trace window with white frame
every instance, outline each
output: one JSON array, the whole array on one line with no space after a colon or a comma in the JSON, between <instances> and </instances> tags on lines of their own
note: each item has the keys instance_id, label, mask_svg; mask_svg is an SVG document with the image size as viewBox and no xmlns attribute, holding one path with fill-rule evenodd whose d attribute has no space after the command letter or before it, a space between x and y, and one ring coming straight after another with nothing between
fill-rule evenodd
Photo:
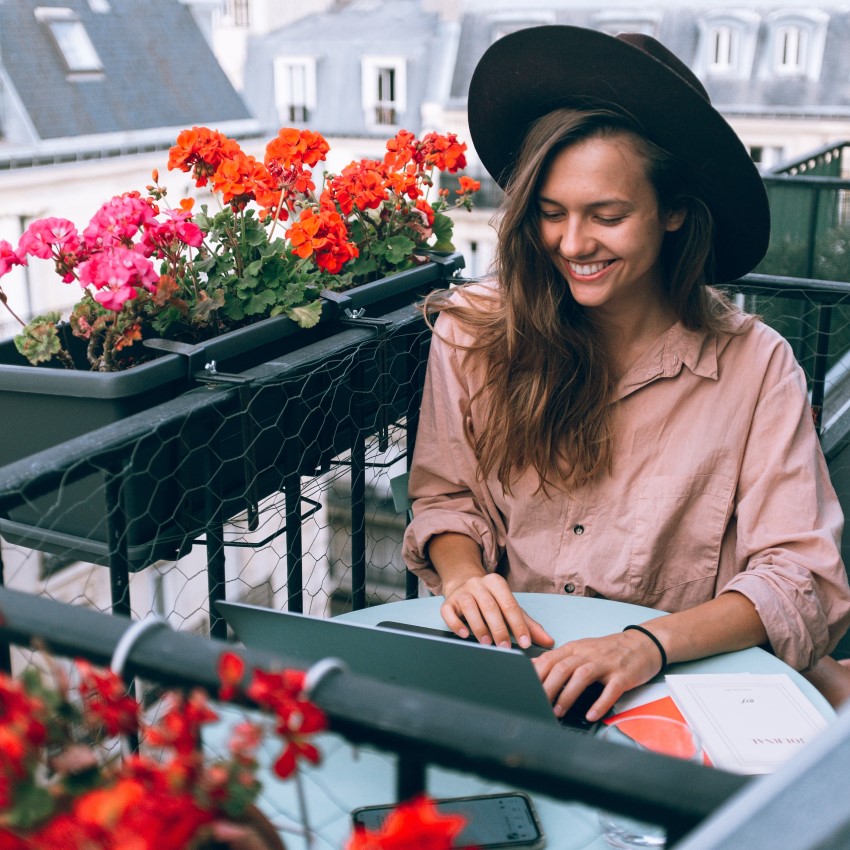
<instances>
[{"instance_id":1,"label":"window with white frame","mask_svg":"<svg viewBox=\"0 0 850 850\"><path fill-rule=\"evenodd\" d=\"M235 27L246 28L250 26L250 0L222 0L222 4L220 12L220 18L221 22L227 25Z\"/></svg>"},{"instance_id":2,"label":"window with white frame","mask_svg":"<svg viewBox=\"0 0 850 850\"><path fill-rule=\"evenodd\" d=\"M316 59L312 56L287 56L275 58L274 65L275 100L279 119L286 123L305 123L310 121L316 106Z\"/></svg>"},{"instance_id":3,"label":"window with white frame","mask_svg":"<svg viewBox=\"0 0 850 850\"><path fill-rule=\"evenodd\" d=\"M798 26L794 25L786 25L776 29L774 45L774 61L776 70L782 73L799 74L805 69L806 63L807 33Z\"/></svg>"},{"instance_id":4,"label":"window with white frame","mask_svg":"<svg viewBox=\"0 0 850 850\"><path fill-rule=\"evenodd\" d=\"M366 125L372 127L398 126L406 109L406 61L399 57L387 57L369 56L362 59L362 99Z\"/></svg>"},{"instance_id":5,"label":"window with white frame","mask_svg":"<svg viewBox=\"0 0 850 850\"><path fill-rule=\"evenodd\" d=\"M36 18L46 26L70 73L77 74L90 74L102 71L103 66L84 26L72 9L63 7L36 7L35 12Z\"/></svg>"},{"instance_id":6,"label":"window with white frame","mask_svg":"<svg viewBox=\"0 0 850 850\"><path fill-rule=\"evenodd\" d=\"M775 76L804 76L812 80L819 79L823 56L829 15L821 10L784 9L775 12L768 16L768 44L765 62L761 73L764 78Z\"/></svg>"},{"instance_id":7,"label":"window with white frame","mask_svg":"<svg viewBox=\"0 0 850 850\"><path fill-rule=\"evenodd\" d=\"M739 79L749 79L752 74L760 19L758 15L746 10L710 10L699 19L700 39L696 56L692 68L698 77L715 76Z\"/></svg>"},{"instance_id":8,"label":"window with white frame","mask_svg":"<svg viewBox=\"0 0 850 850\"><path fill-rule=\"evenodd\" d=\"M740 37L740 33L737 29L725 24L721 24L712 28L709 37L709 49L708 66L710 71L717 72L728 71L737 67Z\"/></svg>"}]
</instances>

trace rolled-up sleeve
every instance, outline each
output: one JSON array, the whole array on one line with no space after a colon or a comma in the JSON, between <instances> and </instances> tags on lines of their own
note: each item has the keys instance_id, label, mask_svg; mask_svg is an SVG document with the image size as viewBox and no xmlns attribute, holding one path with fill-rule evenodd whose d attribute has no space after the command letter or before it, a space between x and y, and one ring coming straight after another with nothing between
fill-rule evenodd
<instances>
[{"instance_id":1,"label":"rolled-up sleeve","mask_svg":"<svg viewBox=\"0 0 850 850\"><path fill-rule=\"evenodd\" d=\"M777 348L765 376L761 398L754 412L740 472L736 502L736 560L748 566L721 589L742 593L754 604L762 620L774 653L794 668L804 670L833 649L850 623L850 592L840 550L843 515L828 474L812 420L803 374L787 347Z\"/></svg>"},{"instance_id":2,"label":"rolled-up sleeve","mask_svg":"<svg viewBox=\"0 0 850 850\"><path fill-rule=\"evenodd\" d=\"M413 518L406 531L403 546L403 556L409 568L435 593L440 593L440 580L427 555L428 542L437 534L456 532L468 536L480 546L485 568L493 571L499 562L504 545L504 529L494 517L495 510L477 471L476 458L465 434L475 427L472 420L469 359L465 352L452 344L464 336L453 317L441 313L435 326L429 357L415 448L409 480L409 495L412 500Z\"/></svg>"}]
</instances>

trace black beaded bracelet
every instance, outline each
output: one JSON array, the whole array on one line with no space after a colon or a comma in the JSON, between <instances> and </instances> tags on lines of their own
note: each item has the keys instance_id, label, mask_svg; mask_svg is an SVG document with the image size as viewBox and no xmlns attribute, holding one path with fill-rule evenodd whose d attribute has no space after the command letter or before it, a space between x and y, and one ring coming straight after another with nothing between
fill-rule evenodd
<instances>
[{"instance_id":1,"label":"black beaded bracelet","mask_svg":"<svg viewBox=\"0 0 850 850\"><path fill-rule=\"evenodd\" d=\"M657 648L661 656L662 663L658 675L661 675L665 673L668 665L667 655L663 646L660 641L652 632L640 625L627 625L623 630L624 632L630 630L636 630L650 638Z\"/></svg>"}]
</instances>

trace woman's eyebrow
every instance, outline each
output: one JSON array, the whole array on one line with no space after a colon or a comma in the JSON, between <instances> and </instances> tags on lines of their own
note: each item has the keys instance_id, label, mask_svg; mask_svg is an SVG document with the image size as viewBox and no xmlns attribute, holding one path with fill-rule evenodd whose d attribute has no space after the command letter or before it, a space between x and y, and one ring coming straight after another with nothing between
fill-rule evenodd
<instances>
[{"instance_id":1,"label":"woman's eyebrow","mask_svg":"<svg viewBox=\"0 0 850 850\"><path fill-rule=\"evenodd\" d=\"M592 202L585 206L586 209L595 209L603 207L621 207L627 209L633 208L634 204L630 201L622 199L605 199ZM537 202L541 204L549 204L555 206L563 206L560 202L542 195L537 195Z\"/></svg>"}]
</instances>

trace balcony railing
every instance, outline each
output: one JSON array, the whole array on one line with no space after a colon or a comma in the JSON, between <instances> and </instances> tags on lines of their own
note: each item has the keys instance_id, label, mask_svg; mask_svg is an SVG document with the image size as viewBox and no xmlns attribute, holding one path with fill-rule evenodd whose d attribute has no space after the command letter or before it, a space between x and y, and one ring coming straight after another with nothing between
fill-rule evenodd
<instances>
[{"instance_id":1,"label":"balcony railing","mask_svg":"<svg viewBox=\"0 0 850 850\"><path fill-rule=\"evenodd\" d=\"M106 661L127 620L157 613L175 630L152 636L130 672L153 679L211 685L213 662L228 634L212 603L219 599L241 600L323 616L418 594L418 588L400 560L400 542L405 523L404 506L393 504L390 479L407 469L414 442L430 334L416 306L407 305L374 320L355 321L342 332L234 376L218 376L171 401L0 468L0 520L3 630L16 643L39 634L60 652ZM694 775L696 794L674 795L675 805L662 806L660 792L675 774L639 768L646 781L627 792L616 779L602 781L592 767L597 755L578 744L574 757L553 759L547 731L523 726L523 768L509 767L513 757L494 743L505 720L498 711L458 724L455 708L422 694L422 711L453 722L429 724L429 733L407 734L409 718L394 712L395 694L348 675L328 681L316 694L341 734L404 754L404 759L458 766L556 796L648 813L649 807L679 835L740 789L740 782ZM766 316L791 342L809 380L813 409L840 498L850 497L850 369L832 348L831 341L849 333L850 284L752 275L731 287L747 308ZM121 615L107 618L85 608Z\"/></svg>"}]
</instances>

